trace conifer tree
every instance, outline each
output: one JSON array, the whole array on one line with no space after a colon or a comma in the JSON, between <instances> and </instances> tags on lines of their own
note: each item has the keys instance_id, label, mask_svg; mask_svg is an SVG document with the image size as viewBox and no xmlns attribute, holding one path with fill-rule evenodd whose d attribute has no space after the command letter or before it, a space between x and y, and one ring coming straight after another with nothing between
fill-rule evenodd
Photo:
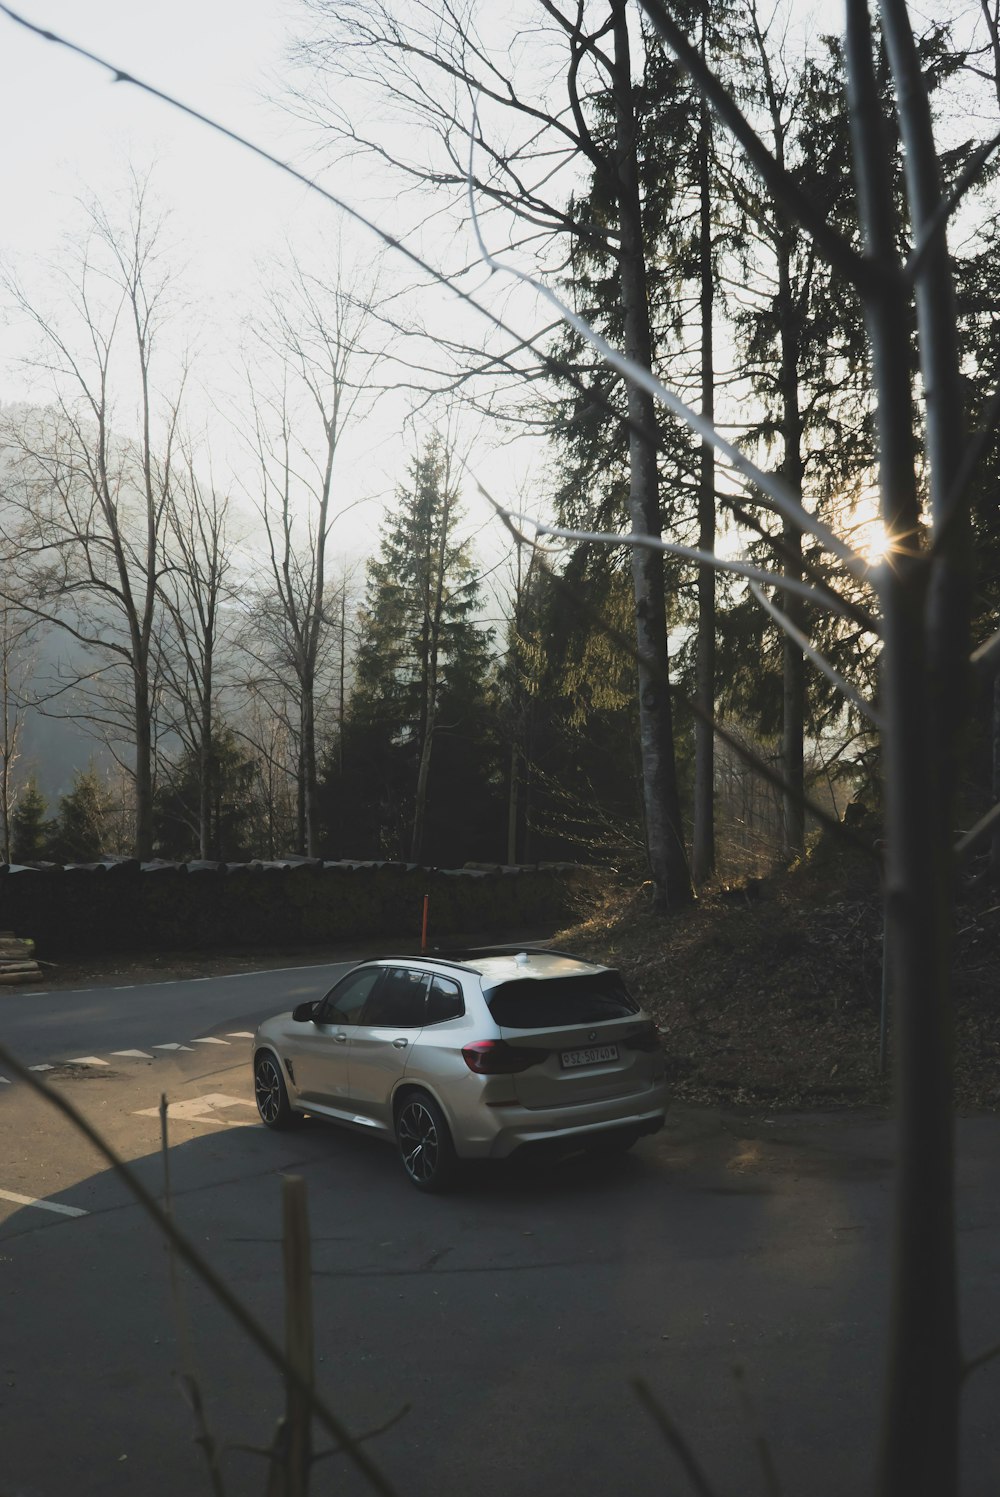
<instances>
[{"instance_id":1,"label":"conifer tree","mask_svg":"<svg viewBox=\"0 0 1000 1497\"><path fill-rule=\"evenodd\" d=\"M476 623L482 594L468 543L458 535L462 517L452 455L444 439L434 434L411 463L408 482L397 490L395 503L384 524L379 555L369 562L365 603L360 616L361 643L356 658L356 684L345 728L345 773L367 804L374 850L418 861L452 847L462 850L462 830L481 825L482 803L492 768L489 717L486 689L493 631Z\"/></svg>"},{"instance_id":2,"label":"conifer tree","mask_svg":"<svg viewBox=\"0 0 1000 1497\"><path fill-rule=\"evenodd\" d=\"M29 863L43 860L47 857L51 828L46 819L47 804L33 776L25 784L11 814L12 847L11 852L12 861L16 863Z\"/></svg>"}]
</instances>

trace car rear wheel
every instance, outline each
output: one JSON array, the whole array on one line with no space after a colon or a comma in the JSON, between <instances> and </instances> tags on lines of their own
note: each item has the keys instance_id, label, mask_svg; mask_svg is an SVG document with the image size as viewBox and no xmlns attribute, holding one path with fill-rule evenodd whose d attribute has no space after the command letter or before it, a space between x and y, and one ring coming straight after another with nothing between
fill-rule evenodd
<instances>
[{"instance_id":1,"label":"car rear wheel","mask_svg":"<svg viewBox=\"0 0 1000 1497\"><path fill-rule=\"evenodd\" d=\"M299 1115L292 1111L277 1059L271 1052L263 1051L257 1056L254 1067L255 1096L259 1114L264 1124L274 1130L287 1129L299 1121Z\"/></svg>"},{"instance_id":2,"label":"car rear wheel","mask_svg":"<svg viewBox=\"0 0 1000 1497\"><path fill-rule=\"evenodd\" d=\"M459 1166L448 1126L443 1114L433 1099L423 1093L408 1093L397 1107L395 1128L400 1157L407 1176L417 1188L427 1192L439 1192L447 1189L456 1181Z\"/></svg>"}]
</instances>

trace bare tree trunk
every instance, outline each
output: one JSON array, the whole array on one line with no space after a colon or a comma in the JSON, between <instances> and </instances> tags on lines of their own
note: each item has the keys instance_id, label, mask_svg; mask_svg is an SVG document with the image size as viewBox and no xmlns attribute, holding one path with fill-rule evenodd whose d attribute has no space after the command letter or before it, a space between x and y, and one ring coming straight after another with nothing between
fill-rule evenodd
<instances>
[{"instance_id":1,"label":"bare tree trunk","mask_svg":"<svg viewBox=\"0 0 1000 1497\"><path fill-rule=\"evenodd\" d=\"M715 868L714 781L715 777L713 720L715 708L715 568L703 564L697 572L698 616L696 651L696 700L701 710L695 721L694 821L692 849L692 873L696 886L706 881ZM700 302L701 310L701 413L706 420L714 423L714 271L712 251L712 210L710 169L711 117L708 101L701 99L698 145ZM701 443L698 507L699 548L708 555L714 553L716 532L714 447L708 442ZM706 22L702 21L702 52L704 56Z\"/></svg>"},{"instance_id":2,"label":"bare tree trunk","mask_svg":"<svg viewBox=\"0 0 1000 1497\"><path fill-rule=\"evenodd\" d=\"M647 845L657 907L664 910L688 903L693 895L684 843L677 786L669 679L663 557L647 547L632 547L632 566L638 653L639 717ZM612 0L615 68L616 171L620 226L620 290L626 355L642 367L651 369L652 353L640 198L636 165L636 133L625 0ZM656 416L653 398L632 381L628 381L630 485L629 510L634 532L661 535L658 489Z\"/></svg>"},{"instance_id":3,"label":"bare tree trunk","mask_svg":"<svg viewBox=\"0 0 1000 1497\"><path fill-rule=\"evenodd\" d=\"M300 715L301 733L302 829L303 851L310 857L317 857L319 844L318 805L318 784L315 736L315 718L313 684L311 679L302 685Z\"/></svg>"},{"instance_id":4,"label":"bare tree trunk","mask_svg":"<svg viewBox=\"0 0 1000 1497\"><path fill-rule=\"evenodd\" d=\"M425 717L424 735L418 769L414 807L414 816L411 846L411 861L419 862L422 858L426 814L427 796L436 714L436 702L432 701Z\"/></svg>"},{"instance_id":5,"label":"bare tree trunk","mask_svg":"<svg viewBox=\"0 0 1000 1497\"><path fill-rule=\"evenodd\" d=\"M880 479L885 530L900 541L883 568L885 763L887 819L886 922L894 976L898 1157L893 1241L892 1292L879 1488L884 1497L944 1497L957 1491L960 1364L956 1293L950 990L952 818L958 732L967 673L968 521L953 490L963 431L951 273L943 228L927 251L916 284L935 536L947 536L934 559L918 544L921 533L909 374L910 308L898 254L887 146L876 86L867 0L848 0L848 70L859 199L869 253L879 267L865 294L878 400ZM904 5L885 0L881 17L895 83L906 164L910 219L917 238L933 215L941 193L928 104Z\"/></svg>"},{"instance_id":6,"label":"bare tree trunk","mask_svg":"<svg viewBox=\"0 0 1000 1497\"><path fill-rule=\"evenodd\" d=\"M509 775L507 828L507 843L506 860L508 867L517 864L518 835L519 762L520 756L516 740L511 747Z\"/></svg>"},{"instance_id":7,"label":"bare tree trunk","mask_svg":"<svg viewBox=\"0 0 1000 1497\"><path fill-rule=\"evenodd\" d=\"M154 837L153 828L152 728L149 683L143 671L135 670L134 676L135 778L135 856L141 860L149 860L153 855Z\"/></svg>"},{"instance_id":8,"label":"bare tree trunk","mask_svg":"<svg viewBox=\"0 0 1000 1497\"><path fill-rule=\"evenodd\" d=\"M992 795L994 803L1000 802L1000 676L996 676L993 684L992 701ZM990 847L990 869L995 879L1000 873L1000 821L993 829Z\"/></svg>"},{"instance_id":9,"label":"bare tree trunk","mask_svg":"<svg viewBox=\"0 0 1000 1497\"><path fill-rule=\"evenodd\" d=\"M800 649L785 632L783 636L783 683L782 772L786 787L783 800L784 852L789 859L802 854L805 848L804 783L805 659ZM802 421L799 403L799 351L798 320L791 287L791 244L786 233L779 244L780 379L782 408L783 472L788 485L797 498L801 498L804 466L802 459ZM802 531L786 522L783 526L784 574L795 580L801 580ZM801 598L792 591L784 593L780 602L786 616L800 631L805 626Z\"/></svg>"}]
</instances>

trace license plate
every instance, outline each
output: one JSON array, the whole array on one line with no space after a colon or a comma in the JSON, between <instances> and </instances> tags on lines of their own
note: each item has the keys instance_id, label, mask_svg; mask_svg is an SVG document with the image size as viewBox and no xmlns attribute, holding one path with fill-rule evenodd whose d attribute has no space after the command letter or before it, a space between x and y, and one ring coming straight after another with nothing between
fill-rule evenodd
<instances>
[{"instance_id":1,"label":"license plate","mask_svg":"<svg viewBox=\"0 0 1000 1497\"><path fill-rule=\"evenodd\" d=\"M563 1067L569 1069L594 1065L614 1061L619 1058L618 1046L612 1044L565 1051L561 1053L561 1063Z\"/></svg>"}]
</instances>

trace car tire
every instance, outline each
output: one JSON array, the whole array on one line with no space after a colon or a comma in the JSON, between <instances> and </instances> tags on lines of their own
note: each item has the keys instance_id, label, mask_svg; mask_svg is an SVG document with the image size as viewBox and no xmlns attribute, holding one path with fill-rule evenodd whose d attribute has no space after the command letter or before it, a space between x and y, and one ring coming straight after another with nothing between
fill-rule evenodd
<instances>
[{"instance_id":1,"label":"car tire","mask_svg":"<svg viewBox=\"0 0 1000 1497\"><path fill-rule=\"evenodd\" d=\"M459 1163L446 1119L437 1103L424 1092L411 1091L405 1094L395 1109L395 1133L401 1161L407 1177L416 1188L429 1193L443 1192L455 1185L459 1172Z\"/></svg>"},{"instance_id":2,"label":"car tire","mask_svg":"<svg viewBox=\"0 0 1000 1497\"><path fill-rule=\"evenodd\" d=\"M254 1081L257 1109L262 1122L274 1131L287 1129L300 1122L300 1115L292 1110L278 1060L272 1052L265 1050L256 1055L254 1066Z\"/></svg>"}]
</instances>

